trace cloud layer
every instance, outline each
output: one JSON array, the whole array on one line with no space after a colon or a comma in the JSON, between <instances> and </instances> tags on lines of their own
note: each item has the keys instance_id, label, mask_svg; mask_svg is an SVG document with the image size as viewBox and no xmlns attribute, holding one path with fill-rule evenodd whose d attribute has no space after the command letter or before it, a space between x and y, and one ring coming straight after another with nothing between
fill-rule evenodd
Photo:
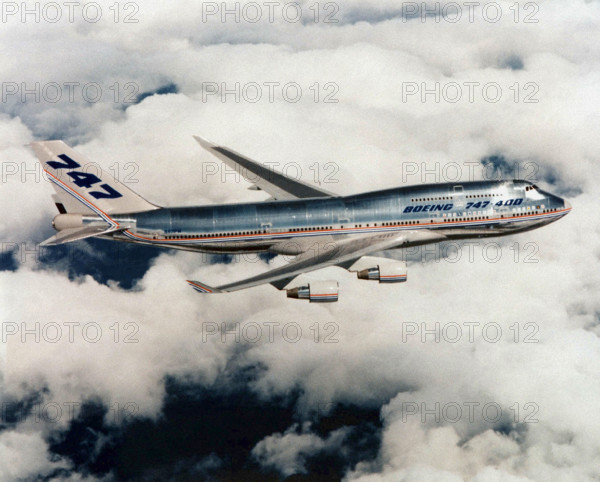
<instances>
[{"instance_id":1,"label":"cloud layer","mask_svg":"<svg viewBox=\"0 0 600 482\"><path fill-rule=\"evenodd\" d=\"M176 5L142 2L137 13L121 10L118 23L107 8L101 20L22 21L18 15L6 19L0 37L7 51L29 51L2 64L3 95L0 137L2 168L0 236L7 268L0 272L0 313L3 329L0 453L0 481L44 475L73 481L84 476L103 478L124 468L90 463L113 446L123 447L136 422L165 427L175 419L164 411L174 393L186 400L223 392L234 386L266 406L292 407L279 423L252 433L243 453L254 470L269 474L309 476L320 458L340 454L336 476L354 480L592 480L598 477L600 434L598 379L599 291L598 164L598 2L520 6L518 21L511 2L498 2L503 17L492 23L493 10L463 8L462 17L424 16L394 2L346 2L314 19L314 4L301 2L302 19L294 23L277 9L273 21L222 18L191 2ZM239 279L269 267L262 259L224 259L189 254L112 249L106 242L81 243L53 258L34 246L51 235L52 194L25 143L59 136L151 201L166 206L261 200L265 197L228 173L193 142L193 133L211 139L342 194L446 179L455 164L462 180L483 178L483 160L496 159L507 177L528 177L551 191L568 195L575 209L568 217L543 229L495 241L417 249L409 255L410 281L403 286L377 286L334 267L310 276L341 281L340 301L331 307L294 303L268 285L224 296L204 297L187 288L186 278L210 282ZM203 452L172 463L172 475L183 467L203 477L234 469L226 448L202 444ZM55 443L87 419L80 411L90 401L104 407L99 423L83 429L96 443L85 461ZM355 429L373 413L379 413L377 444ZM358 415L329 426L322 421L339 415L340 407L352 407ZM184 393L169 388L169 379L191 388ZM62 88L62 99L51 103L54 82ZM101 87L102 98L91 102L92 90L91 82ZM240 395L236 411L249 414ZM39 83L39 94L21 95ZM140 22L123 23L127 13ZM66 85L74 83L71 102Z\"/></svg>"}]
</instances>

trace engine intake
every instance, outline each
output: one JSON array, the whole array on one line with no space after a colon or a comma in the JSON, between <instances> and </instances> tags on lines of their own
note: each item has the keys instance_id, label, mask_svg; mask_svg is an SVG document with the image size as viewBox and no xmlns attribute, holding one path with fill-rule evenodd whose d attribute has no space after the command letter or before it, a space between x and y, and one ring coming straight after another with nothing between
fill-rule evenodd
<instances>
[{"instance_id":1,"label":"engine intake","mask_svg":"<svg viewBox=\"0 0 600 482\"><path fill-rule=\"evenodd\" d=\"M286 290L288 298L301 299L307 299L311 302L334 302L338 301L339 289L339 285L337 281L314 281L306 285Z\"/></svg>"}]
</instances>

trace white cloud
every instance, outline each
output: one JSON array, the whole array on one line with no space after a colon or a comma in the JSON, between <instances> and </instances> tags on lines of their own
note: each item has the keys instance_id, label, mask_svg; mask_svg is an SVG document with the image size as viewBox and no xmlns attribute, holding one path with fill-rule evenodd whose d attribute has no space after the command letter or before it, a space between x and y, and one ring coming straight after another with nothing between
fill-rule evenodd
<instances>
[{"instance_id":1,"label":"white cloud","mask_svg":"<svg viewBox=\"0 0 600 482\"><path fill-rule=\"evenodd\" d=\"M472 479L480 480L593 479L598 467L597 357L600 274L597 218L599 165L598 106L597 3L576 2L568 7L542 2L537 24L514 23L506 1L505 17L498 24L392 20L334 25L277 23L270 25L203 23L197 6L140 4L140 24L7 25L0 36L9 50L26 41L33 54L17 56L0 67L4 80L31 82L136 82L142 92L175 81L180 93L151 97L123 111L109 101L55 106L48 103L6 104L6 110L19 117L0 119L0 148L4 174L15 165L18 172L2 178L0 236L3 242L32 242L47 234L54 211L47 183L22 174L33 167L33 157L23 146L37 133L63 131L82 143L76 148L105 167L135 162L138 168L130 187L152 201L166 205L220 203L263 199L243 182L222 182L218 175L203 179L202 167L214 161L199 148L190 135L200 134L263 161L299 163L305 182L313 179L315 161L339 164L338 182L324 188L344 194L402 184L403 162L423 163L431 171L437 163L474 161L495 153L521 161L532 160L556 175L560 189L581 190L568 217L543 229L500 240L502 259L497 263L486 263L479 244L472 263L467 260L413 263L406 286L377 286L333 268L313 275L341 280L340 302L334 306L316 306L289 301L269 285L232 295L204 297L187 288L185 278L213 281L238 279L266 268L262 263L203 264L200 257L185 253L159 256L133 292L100 285L88 277L76 281L27 261L15 273L0 272L2 321L12 323L98 323L104 332L101 341L22 342L11 336L3 375L6 393L18 397L47 386L46 401L79 402L87 397L99 397L108 404L134 402L142 415L155 416L160 412L165 374L190 375L209 385L229 363L266 367L251 387L263 397L303 390L297 410L304 414L340 401L382 409L384 436L378 465L362 464L349 476L367 480ZM503 434L484 422L420 423L418 415L402 422L402 402L454 403L494 401L505 411L532 401L539 406L538 423L524 424L524 432ZM419 102L419 95L403 99L401 83L497 82L504 92L501 102ZM303 87L302 101L247 102L202 95L203 82L247 83L296 82ZM300 454L308 447L324 447L314 435L289 433L269 436L259 446L270 463L286 473L302 469ZM466 333L459 343L421 341L417 335L402 341L408 323L432 325L459 323ZM237 321L263 327L261 342L235 344L235 335L203 337L203 329ZM34 471L50 468L41 436L31 434L21 446L23 458L40 460ZM465 323L499 324L503 335L497 344L486 341L479 331L473 343L467 340ZM114 343L111 326L130 322L139 327L138 344ZM336 82L338 103L313 102L310 85ZM346 3L346 12L387 13L395 3ZM537 103L514 102L512 86L518 81L522 97L527 81L538 85ZM293 321L303 332L296 344L283 339L282 328ZM538 344L522 343L528 321L536 324ZM502 65L512 55L522 60L525 68L513 71ZM274 342L268 342L266 323L275 323ZM5 441L25 435L13 431L0 434ZM518 343L513 340L515 322L521 331ZM67 53L68 61L59 61L54 51ZM323 337L333 332L336 343L325 343ZM532 252L538 263L523 262Z\"/></svg>"},{"instance_id":2,"label":"white cloud","mask_svg":"<svg viewBox=\"0 0 600 482\"><path fill-rule=\"evenodd\" d=\"M330 451L341 450L341 446L348 431L344 428L334 431L325 439L310 432L310 424L305 424L298 433L298 426L292 426L283 434L277 433L267 437L259 442L252 450L253 457L265 468L275 468L285 477L300 473L307 473L305 462L306 458L325 450Z\"/></svg>"},{"instance_id":3,"label":"white cloud","mask_svg":"<svg viewBox=\"0 0 600 482\"><path fill-rule=\"evenodd\" d=\"M14 430L0 433L0 480L3 481L19 480L27 478L34 478L40 473L44 473L51 470L70 467L63 461L58 461L48 453L47 446L40 433L24 433Z\"/></svg>"}]
</instances>

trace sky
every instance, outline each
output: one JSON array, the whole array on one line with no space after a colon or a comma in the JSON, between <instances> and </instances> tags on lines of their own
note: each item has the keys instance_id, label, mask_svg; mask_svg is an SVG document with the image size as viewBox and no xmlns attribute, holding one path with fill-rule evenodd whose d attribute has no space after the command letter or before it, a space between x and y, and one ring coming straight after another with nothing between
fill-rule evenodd
<instances>
[{"instance_id":1,"label":"sky","mask_svg":"<svg viewBox=\"0 0 600 482\"><path fill-rule=\"evenodd\" d=\"M458 481L597 480L600 475L600 372L600 242L598 220L600 153L600 3L596 1L548 2L346 2L170 2L2 4L0 110L0 325L0 480L237 480ZM242 279L284 262L262 256L213 256L88 240L50 249L38 245L53 234L51 189L27 143L60 138L88 158L92 169L103 169L161 207L259 201L267 199L197 146L193 134L229 147L292 176L341 195L426 182L521 178L568 199L574 207L569 216L541 229L503 238L436 245L385 254L408 262L408 283L390 286L360 280L338 267L311 273L309 278L340 281L339 303L311 304L289 299L270 285L224 295L204 296L189 288L185 279L199 279L211 285Z\"/></svg>"}]
</instances>

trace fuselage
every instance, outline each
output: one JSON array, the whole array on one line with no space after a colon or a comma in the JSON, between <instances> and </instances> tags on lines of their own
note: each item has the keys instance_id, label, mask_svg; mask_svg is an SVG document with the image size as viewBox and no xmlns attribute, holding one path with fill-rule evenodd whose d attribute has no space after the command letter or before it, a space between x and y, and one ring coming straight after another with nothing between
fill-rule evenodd
<instances>
[{"instance_id":1,"label":"fuselage","mask_svg":"<svg viewBox=\"0 0 600 482\"><path fill-rule=\"evenodd\" d=\"M526 180L428 184L395 188L342 197L304 199L300 200L166 208L117 216L116 220L131 225L130 229L113 235L112 239L180 249L221 253L272 251L278 253L298 254L314 238L360 235L371 233L396 233L402 230L432 230L450 239L507 235L536 228L554 221L568 213L572 207L565 200L541 189Z\"/></svg>"}]
</instances>

